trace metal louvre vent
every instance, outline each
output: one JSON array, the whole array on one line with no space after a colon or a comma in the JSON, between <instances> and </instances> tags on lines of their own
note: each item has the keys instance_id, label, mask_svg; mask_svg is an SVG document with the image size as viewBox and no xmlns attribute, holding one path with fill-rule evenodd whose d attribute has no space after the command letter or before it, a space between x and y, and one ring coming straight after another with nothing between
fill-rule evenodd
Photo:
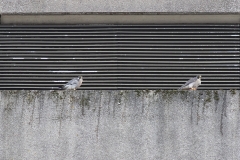
<instances>
[{"instance_id":1,"label":"metal louvre vent","mask_svg":"<svg viewBox=\"0 0 240 160\"><path fill-rule=\"evenodd\" d=\"M193 24L189 25L69 25L65 26L59 25L42 25L12 26L0 25L0 89L56 89L71 79L79 75L83 75L84 81L81 89L177 89L189 79L199 74L202 75L202 84L198 89L239 89L240 69L239 61L240 59L240 34L239 24L217 25L206 25Z\"/></svg>"}]
</instances>

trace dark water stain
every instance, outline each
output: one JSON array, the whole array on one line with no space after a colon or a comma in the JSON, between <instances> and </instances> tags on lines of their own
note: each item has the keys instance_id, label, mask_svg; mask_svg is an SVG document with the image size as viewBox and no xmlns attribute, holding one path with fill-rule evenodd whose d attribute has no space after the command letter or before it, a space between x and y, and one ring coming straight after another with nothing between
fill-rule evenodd
<instances>
[{"instance_id":1,"label":"dark water stain","mask_svg":"<svg viewBox=\"0 0 240 160\"><path fill-rule=\"evenodd\" d=\"M112 96L112 92L110 92L112 91L108 92L108 101L107 105L108 109L108 113L110 116L110 105L112 97L111 94Z\"/></svg>"},{"instance_id":2,"label":"dark water stain","mask_svg":"<svg viewBox=\"0 0 240 160\"><path fill-rule=\"evenodd\" d=\"M60 116L58 117L59 119L59 124L60 122L59 127L59 137L61 134L62 122L63 118L63 114L64 106L62 106Z\"/></svg>"},{"instance_id":3,"label":"dark water stain","mask_svg":"<svg viewBox=\"0 0 240 160\"><path fill-rule=\"evenodd\" d=\"M114 97L113 110L113 114L112 112L113 116L114 119L116 112L116 106L118 106L119 101L118 97L119 95L116 91Z\"/></svg>"},{"instance_id":4,"label":"dark water stain","mask_svg":"<svg viewBox=\"0 0 240 160\"><path fill-rule=\"evenodd\" d=\"M226 93L224 93L223 102L221 114L220 127L220 131L223 136L223 120L224 116L227 117L226 113L227 105L227 91L223 91Z\"/></svg>"},{"instance_id":5,"label":"dark water stain","mask_svg":"<svg viewBox=\"0 0 240 160\"><path fill-rule=\"evenodd\" d=\"M35 109L35 105L33 105L32 109L32 113L30 119L29 125L31 125L32 127L34 114Z\"/></svg>"},{"instance_id":6,"label":"dark water stain","mask_svg":"<svg viewBox=\"0 0 240 160\"><path fill-rule=\"evenodd\" d=\"M43 111L44 101L44 97L45 93L41 92L40 94L39 101L39 105L38 109L39 117L38 116L39 123L40 125L41 120L41 116ZM38 96L39 96L39 95L38 94Z\"/></svg>"},{"instance_id":7,"label":"dark water stain","mask_svg":"<svg viewBox=\"0 0 240 160\"><path fill-rule=\"evenodd\" d=\"M193 114L194 100L194 94L191 94L191 104L192 102L191 109L191 113L190 118L192 124L193 122Z\"/></svg>"},{"instance_id":8,"label":"dark water stain","mask_svg":"<svg viewBox=\"0 0 240 160\"><path fill-rule=\"evenodd\" d=\"M141 98L142 102L142 115L144 112L145 107L144 102L144 96L143 94Z\"/></svg>"},{"instance_id":9,"label":"dark water stain","mask_svg":"<svg viewBox=\"0 0 240 160\"><path fill-rule=\"evenodd\" d=\"M100 101L98 110L97 119L96 133L97 142L98 142L99 136L99 130L100 122L100 118L102 106L102 93L100 96Z\"/></svg>"},{"instance_id":10,"label":"dark water stain","mask_svg":"<svg viewBox=\"0 0 240 160\"><path fill-rule=\"evenodd\" d=\"M216 112L218 108L219 100L220 99L218 91L214 91L214 100L215 108L215 112Z\"/></svg>"},{"instance_id":11,"label":"dark water stain","mask_svg":"<svg viewBox=\"0 0 240 160\"><path fill-rule=\"evenodd\" d=\"M200 117L199 108L200 108L200 101L201 101L201 96L200 95L197 95L197 126L199 121L200 121L201 117ZM202 113L204 112L204 109L203 109ZM196 93L197 94L197 93ZM200 93L199 94L200 94ZM204 108L204 107L203 107Z\"/></svg>"},{"instance_id":12,"label":"dark water stain","mask_svg":"<svg viewBox=\"0 0 240 160\"><path fill-rule=\"evenodd\" d=\"M206 104L211 102L212 100L212 92L209 90L208 90L204 93L206 93L205 96L204 103L204 107L205 105L208 109L209 106L206 106Z\"/></svg>"}]
</instances>

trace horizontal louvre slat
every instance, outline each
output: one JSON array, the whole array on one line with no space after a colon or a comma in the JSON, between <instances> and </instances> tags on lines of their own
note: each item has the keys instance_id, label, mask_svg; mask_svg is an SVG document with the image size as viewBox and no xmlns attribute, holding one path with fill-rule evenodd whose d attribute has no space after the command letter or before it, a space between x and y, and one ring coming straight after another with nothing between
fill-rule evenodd
<instances>
[{"instance_id":1,"label":"horizontal louvre slat","mask_svg":"<svg viewBox=\"0 0 240 160\"><path fill-rule=\"evenodd\" d=\"M80 89L177 89L189 79L199 74L202 74L202 84L198 89L239 89L240 77L240 31L239 24L190 24L186 25L182 24L174 25L18 25L0 25L0 89L43 89L48 90L59 89L59 87L78 75L83 75L84 81Z\"/></svg>"}]
</instances>

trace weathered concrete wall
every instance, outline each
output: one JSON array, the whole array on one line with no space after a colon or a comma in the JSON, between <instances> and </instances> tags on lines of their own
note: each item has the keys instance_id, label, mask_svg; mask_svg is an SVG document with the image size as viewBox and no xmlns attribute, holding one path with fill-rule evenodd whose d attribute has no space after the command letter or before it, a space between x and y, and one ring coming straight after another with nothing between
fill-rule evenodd
<instances>
[{"instance_id":1,"label":"weathered concrete wall","mask_svg":"<svg viewBox=\"0 0 240 160\"><path fill-rule=\"evenodd\" d=\"M240 13L240 0L186 0L132 0L100 0L96 1L92 0L39 0L0 0L0 13L6 14L7 13L69 13L73 13L96 12L147 12L170 13Z\"/></svg>"},{"instance_id":2,"label":"weathered concrete wall","mask_svg":"<svg viewBox=\"0 0 240 160\"><path fill-rule=\"evenodd\" d=\"M45 0L0 0L0 24L87 24L91 23L118 24L141 24L145 23L150 24L155 23L159 24L160 23L240 23L240 0L220 0L222 1L210 0L167 0L101 0L96 1L90 0L57 0L53 1Z\"/></svg>"},{"instance_id":3,"label":"weathered concrete wall","mask_svg":"<svg viewBox=\"0 0 240 160\"><path fill-rule=\"evenodd\" d=\"M114 159L129 160L154 159L169 160L179 159L190 160L240 159L240 142L239 91L201 91L189 92L167 91L86 91L81 90L77 91L0 91L0 160L24 160L22 159L34 160L38 159L45 160L64 160L95 159L110 160Z\"/></svg>"}]
</instances>

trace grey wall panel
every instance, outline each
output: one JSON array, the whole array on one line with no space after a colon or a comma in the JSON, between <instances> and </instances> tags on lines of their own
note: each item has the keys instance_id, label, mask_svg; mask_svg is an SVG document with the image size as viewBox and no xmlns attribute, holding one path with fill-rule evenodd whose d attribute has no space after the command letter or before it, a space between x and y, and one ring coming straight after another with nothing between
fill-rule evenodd
<instances>
[{"instance_id":1,"label":"grey wall panel","mask_svg":"<svg viewBox=\"0 0 240 160\"><path fill-rule=\"evenodd\" d=\"M165 14L168 13L174 13L178 14L189 13L201 13L199 14L208 13L212 13L216 14L223 13L227 14L232 13L240 13L240 0L208 1L210 0L182 0L180 3L179 0L131 0L133 1L125 0L120 1L116 0L101 0L97 1L81 0L82 1L74 0L60 0L56 1L42 0L41 1L35 0L20 0L16 1L4 0L0 0L0 13L5 14L28 14L47 14L51 13L54 14L58 13L67 14L71 14L94 13L109 13L114 14L119 11L122 14L126 14L130 12L137 13L152 13L152 12Z\"/></svg>"},{"instance_id":2,"label":"grey wall panel","mask_svg":"<svg viewBox=\"0 0 240 160\"><path fill-rule=\"evenodd\" d=\"M7 160L110 160L225 160L240 160L240 106L239 91L215 90L201 90L193 92L164 91L152 90L144 91L134 90L130 91L106 90L108 91L96 90L60 91L20 91L11 90L7 91L0 91L0 160Z\"/></svg>"}]
</instances>

